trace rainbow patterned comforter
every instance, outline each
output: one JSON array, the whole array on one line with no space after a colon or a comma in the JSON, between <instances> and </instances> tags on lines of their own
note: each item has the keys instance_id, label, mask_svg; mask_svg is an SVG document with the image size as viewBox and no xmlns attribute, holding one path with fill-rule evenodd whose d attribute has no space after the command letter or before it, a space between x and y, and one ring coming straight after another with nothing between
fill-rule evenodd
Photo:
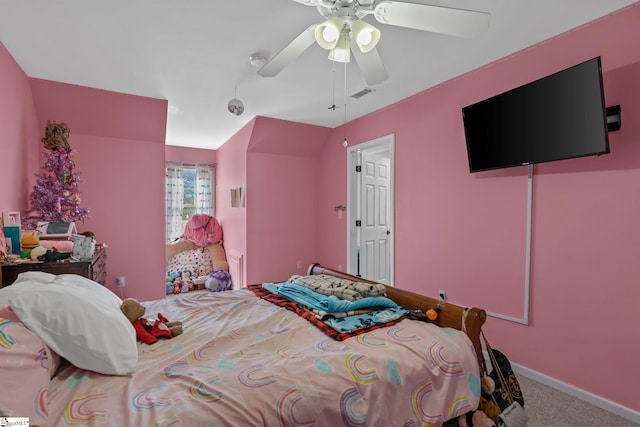
<instances>
[{"instance_id":1,"label":"rainbow patterned comforter","mask_svg":"<svg viewBox=\"0 0 640 427\"><path fill-rule=\"evenodd\" d=\"M193 292L170 299L145 303L149 316L161 311L169 319L183 321L185 333L177 337L150 345L139 343L139 359L136 371L132 376L108 376L68 366L55 376L49 386L49 423L53 426L116 426L120 427L173 426L204 427L243 426L425 426L436 425L477 407L480 392L478 367L471 343L464 334L423 322L408 320L341 341L334 341L295 313L262 300L248 289L218 293Z\"/></svg>"}]
</instances>

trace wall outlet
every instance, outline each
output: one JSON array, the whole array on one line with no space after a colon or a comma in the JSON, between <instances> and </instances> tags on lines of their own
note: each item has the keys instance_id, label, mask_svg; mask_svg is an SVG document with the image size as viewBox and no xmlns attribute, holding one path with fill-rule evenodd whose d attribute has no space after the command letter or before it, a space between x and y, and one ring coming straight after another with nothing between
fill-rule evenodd
<instances>
[{"instance_id":1,"label":"wall outlet","mask_svg":"<svg viewBox=\"0 0 640 427\"><path fill-rule=\"evenodd\" d=\"M300 261L297 261L297 269L302 269L302 261L298 260Z\"/></svg>"},{"instance_id":2,"label":"wall outlet","mask_svg":"<svg viewBox=\"0 0 640 427\"><path fill-rule=\"evenodd\" d=\"M446 301L446 292L443 290L439 290L439 300L442 301Z\"/></svg>"},{"instance_id":3,"label":"wall outlet","mask_svg":"<svg viewBox=\"0 0 640 427\"><path fill-rule=\"evenodd\" d=\"M117 288L121 288L125 286L125 277L121 276L117 278Z\"/></svg>"}]
</instances>

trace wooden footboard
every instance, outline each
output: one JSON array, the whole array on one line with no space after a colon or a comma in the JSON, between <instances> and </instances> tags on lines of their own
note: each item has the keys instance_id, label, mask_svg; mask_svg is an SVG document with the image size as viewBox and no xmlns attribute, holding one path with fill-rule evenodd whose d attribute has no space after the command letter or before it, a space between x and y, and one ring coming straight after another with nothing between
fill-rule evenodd
<instances>
[{"instance_id":1,"label":"wooden footboard","mask_svg":"<svg viewBox=\"0 0 640 427\"><path fill-rule=\"evenodd\" d=\"M478 360L479 366L482 366L482 349L480 339L480 334L481 328L486 320L486 314L485 310L477 308L468 308L444 302L441 306L441 311L437 319L434 323L442 327L448 327L463 331L468 335L474 346ZM387 286L387 296L398 304L409 309L418 309L425 312L430 309L435 308L439 303L438 299L427 297L416 293ZM323 274L355 281L371 283L375 282L316 264L309 265L307 275L318 275Z\"/></svg>"}]
</instances>

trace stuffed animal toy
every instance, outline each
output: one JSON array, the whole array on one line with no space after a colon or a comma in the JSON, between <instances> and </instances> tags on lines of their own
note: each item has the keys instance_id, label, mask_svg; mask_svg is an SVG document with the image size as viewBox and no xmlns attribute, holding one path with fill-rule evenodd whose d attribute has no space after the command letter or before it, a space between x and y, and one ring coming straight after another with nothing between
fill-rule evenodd
<instances>
[{"instance_id":1,"label":"stuffed animal toy","mask_svg":"<svg viewBox=\"0 0 640 427\"><path fill-rule=\"evenodd\" d=\"M495 422L487 413L480 409L477 410L458 417L458 427L496 427ZM481 380L481 388L484 393L491 394L495 391L495 383L491 377L485 374ZM495 404L491 403L495 408L498 414L499 410ZM480 406L487 410L486 406L482 406L482 397Z\"/></svg>"},{"instance_id":2,"label":"stuffed animal toy","mask_svg":"<svg viewBox=\"0 0 640 427\"><path fill-rule=\"evenodd\" d=\"M211 256L212 267L212 271L220 270L229 271L229 265L226 258L226 252L221 241L207 246Z\"/></svg>"},{"instance_id":3,"label":"stuffed animal toy","mask_svg":"<svg viewBox=\"0 0 640 427\"><path fill-rule=\"evenodd\" d=\"M186 293L190 291L189 287L187 283L183 282L181 290L181 293Z\"/></svg>"},{"instance_id":4,"label":"stuffed animal toy","mask_svg":"<svg viewBox=\"0 0 640 427\"><path fill-rule=\"evenodd\" d=\"M186 270L181 273L181 277L183 284L182 292L186 292L190 291L194 289L194 282L192 277L192 273L190 270Z\"/></svg>"},{"instance_id":5,"label":"stuffed animal toy","mask_svg":"<svg viewBox=\"0 0 640 427\"><path fill-rule=\"evenodd\" d=\"M224 270L215 270L208 275L205 282L205 288L213 292L217 292L229 290L232 288L231 278L228 272Z\"/></svg>"},{"instance_id":6,"label":"stuffed animal toy","mask_svg":"<svg viewBox=\"0 0 640 427\"><path fill-rule=\"evenodd\" d=\"M121 305L121 310L125 316L129 319L136 331L137 338L147 344L153 344L160 338L172 338L183 333L182 322L170 322L159 312L157 316L157 320L151 319L146 319L142 317L146 311L145 307L136 300L132 298L126 298Z\"/></svg>"},{"instance_id":7,"label":"stuffed animal toy","mask_svg":"<svg viewBox=\"0 0 640 427\"><path fill-rule=\"evenodd\" d=\"M473 412L458 417L458 427L496 427L495 422L487 415L481 410L477 410Z\"/></svg>"},{"instance_id":8,"label":"stuffed animal toy","mask_svg":"<svg viewBox=\"0 0 640 427\"><path fill-rule=\"evenodd\" d=\"M181 237L194 243L201 248L211 244L221 242L223 234L222 228L216 218L206 214L194 214L189 220L185 226L185 231Z\"/></svg>"},{"instance_id":9,"label":"stuffed animal toy","mask_svg":"<svg viewBox=\"0 0 640 427\"><path fill-rule=\"evenodd\" d=\"M55 249L53 250L49 249L43 255L36 257L39 258L37 259L46 263L49 262L53 262L63 260L68 258L72 255L71 254L67 252L63 253L64 252L59 252Z\"/></svg>"},{"instance_id":10,"label":"stuffed animal toy","mask_svg":"<svg viewBox=\"0 0 640 427\"><path fill-rule=\"evenodd\" d=\"M173 285L173 292L174 294L178 294L182 292L183 284L182 279L180 278L178 278L174 280Z\"/></svg>"},{"instance_id":11,"label":"stuffed animal toy","mask_svg":"<svg viewBox=\"0 0 640 427\"><path fill-rule=\"evenodd\" d=\"M41 141L47 149L52 150L68 151L71 149L68 140L70 132L68 126L64 123L58 123L48 120L45 131L45 137L41 139Z\"/></svg>"}]
</instances>

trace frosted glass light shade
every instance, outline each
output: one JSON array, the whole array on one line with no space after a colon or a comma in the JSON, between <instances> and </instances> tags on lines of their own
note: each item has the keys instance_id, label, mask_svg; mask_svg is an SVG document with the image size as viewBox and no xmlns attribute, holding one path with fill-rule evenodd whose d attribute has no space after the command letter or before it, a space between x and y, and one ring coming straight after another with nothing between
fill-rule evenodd
<instances>
[{"instance_id":1,"label":"frosted glass light shade","mask_svg":"<svg viewBox=\"0 0 640 427\"><path fill-rule=\"evenodd\" d=\"M315 38L317 42L321 47L325 49L330 50L334 48L338 42L342 29L342 23L338 17L334 17L318 25L315 30Z\"/></svg>"},{"instance_id":2,"label":"frosted glass light shade","mask_svg":"<svg viewBox=\"0 0 640 427\"><path fill-rule=\"evenodd\" d=\"M375 48L380 39L381 33L377 28L361 20L355 20L352 25L352 31L354 39L361 52L366 53Z\"/></svg>"},{"instance_id":3,"label":"frosted glass light shade","mask_svg":"<svg viewBox=\"0 0 640 427\"><path fill-rule=\"evenodd\" d=\"M338 42L333 49L330 50L328 58L333 61L338 62L350 62L349 32L343 31L340 36Z\"/></svg>"}]
</instances>

